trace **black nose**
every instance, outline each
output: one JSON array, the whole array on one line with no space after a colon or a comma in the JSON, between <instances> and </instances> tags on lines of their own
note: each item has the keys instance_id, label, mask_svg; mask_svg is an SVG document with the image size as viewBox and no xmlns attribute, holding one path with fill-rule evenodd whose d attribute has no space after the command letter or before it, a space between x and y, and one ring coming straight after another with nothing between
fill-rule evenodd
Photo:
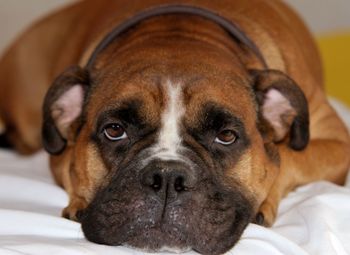
<instances>
[{"instance_id":1,"label":"black nose","mask_svg":"<svg viewBox=\"0 0 350 255\"><path fill-rule=\"evenodd\" d=\"M179 194L187 192L194 188L196 180L195 174L193 172L190 167L178 162L155 162L151 163L144 169L142 177L141 182L145 189L150 195L155 196L162 199L173 200L178 198Z\"/></svg>"}]
</instances>

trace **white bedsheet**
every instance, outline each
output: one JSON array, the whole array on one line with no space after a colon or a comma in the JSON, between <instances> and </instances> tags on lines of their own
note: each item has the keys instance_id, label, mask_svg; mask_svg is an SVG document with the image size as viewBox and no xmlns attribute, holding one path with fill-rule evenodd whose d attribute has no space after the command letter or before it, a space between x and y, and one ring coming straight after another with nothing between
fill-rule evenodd
<instances>
[{"instance_id":1,"label":"white bedsheet","mask_svg":"<svg viewBox=\"0 0 350 255\"><path fill-rule=\"evenodd\" d=\"M94 244L85 240L79 224L60 217L61 209L67 205L68 199L64 191L54 183L49 173L46 154L42 152L29 158L25 158L0 149L0 255L25 254L61 255L96 254L102 255L117 254L148 254L124 247L112 247ZM273 227L269 229L253 224L249 225L238 244L226 254L241 255L302 255L306 254L319 255L343 255L350 254L350 184L348 180L346 187L340 187L330 183L324 182L313 183L299 188L282 201L280 206L277 220ZM337 103L337 108L350 127L350 111ZM185 254L195 254L193 251Z\"/></svg>"}]
</instances>

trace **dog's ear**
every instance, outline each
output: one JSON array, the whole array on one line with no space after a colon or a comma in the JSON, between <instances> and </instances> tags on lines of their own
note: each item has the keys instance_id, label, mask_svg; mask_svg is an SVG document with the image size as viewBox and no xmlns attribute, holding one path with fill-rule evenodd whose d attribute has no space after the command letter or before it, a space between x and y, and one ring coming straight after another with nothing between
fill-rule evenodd
<instances>
[{"instance_id":1,"label":"dog's ear","mask_svg":"<svg viewBox=\"0 0 350 255\"><path fill-rule=\"evenodd\" d=\"M309 141L309 117L308 104L304 94L302 91L294 81L282 72L274 70L265 70L261 71L257 70L251 70L250 73L253 79L256 96L259 107L259 118L262 125L265 126L265 132L272 131L272 136L273 142L277 143L289 138L289 146L295 150L301 150L305 148Z\"/></svg>"},{"instance_id":2,"label":"dog's ear","mask_svg":"<svg viewBox=\"0 0 350 255\"><path fill-rule=\"evenodd\" d=\"M67 142L72 139L72 128L73 124L80 116L82 112L84 103L89 86L89 76L87 71L77 66L73 66L64 71L62 74L57 77L48 91L45 98L43 108L43 118L42 135L44 148L51 154L60 154L65 149Z\"/></svg>"}]
</instances>

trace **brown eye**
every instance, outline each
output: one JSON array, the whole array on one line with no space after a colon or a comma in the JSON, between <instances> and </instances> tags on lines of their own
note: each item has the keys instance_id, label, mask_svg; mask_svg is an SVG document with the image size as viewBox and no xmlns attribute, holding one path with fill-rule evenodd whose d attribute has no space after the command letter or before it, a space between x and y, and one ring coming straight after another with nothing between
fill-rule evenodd
<instances>
[{"instance_id":1,"label":"brown eye","mask_svg":"<svg viewBox=\"0 0 350 255\"><path fill-rule=\"evenodd\" d=\"M235 132L231 130L227 129L220 132L215 139L215 142L218 143L225 145L229 145L235 142L237 138L237 136Z\"/></svg>"},{"instance_id":2,"label":"brown eye","mask_svg":"<svg viewBox=\"0 0 350 255\"><path fill-rule=\"evenodd\" d=\"M121 125L116 123L112 123L105 126L104 130L104 134L109 140L114 141L121 140L127 138L127 135L124 129Z\"/></svg>"}]
</instances>

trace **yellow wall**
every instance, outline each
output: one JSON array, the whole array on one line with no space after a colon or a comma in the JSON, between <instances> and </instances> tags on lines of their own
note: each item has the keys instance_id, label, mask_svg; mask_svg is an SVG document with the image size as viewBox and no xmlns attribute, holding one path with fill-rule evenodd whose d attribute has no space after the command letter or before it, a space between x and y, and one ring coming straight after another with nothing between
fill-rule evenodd
<instances>
[{"instance_id":1,"label":"yellow wall","mask_svg":"<svg viewBox=\"0 0 350 255\"><path fill-rule=\"evenodd\" d=\"M318 42L323 60L325 72L325 76L326 88L328 94L341 100L350 106L350 32L348 33L340 33L329 35L321 36L318 38Z\"/></svg>"}]
</instances>

